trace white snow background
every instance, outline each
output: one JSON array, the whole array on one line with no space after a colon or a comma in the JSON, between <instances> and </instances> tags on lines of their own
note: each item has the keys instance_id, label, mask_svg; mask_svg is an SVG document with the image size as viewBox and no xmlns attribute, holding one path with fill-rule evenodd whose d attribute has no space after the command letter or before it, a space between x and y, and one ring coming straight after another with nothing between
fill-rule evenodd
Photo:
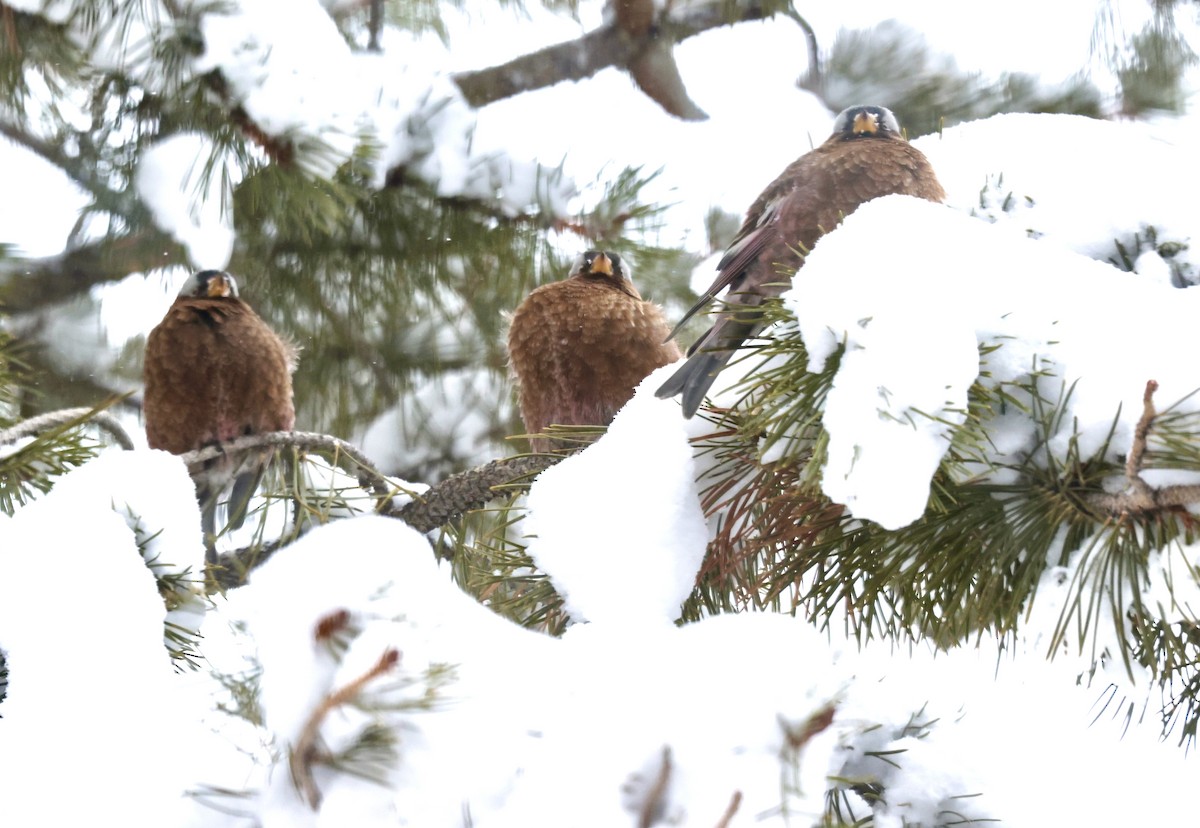
<instances>
[{"instance_id":1,"label":"white snow background","mask_svg":"<svg viewBox=\"0 0 1200 828\"><path fill-rule=\"evenodd\" d=\"M1079 687L1091 652L1044 656L1063 587L1048 575L1017 647L989 640L945 654L855 645L784 616L745 614L673 626L708 537L697 502L688 436L702 426L679 418L677 403L652 398L663 373L650 377L600 442L546 473L529 493L531 551L565 596L576 623L560 640L515 628L460 593L420 535L395 521L362 516L315 531L256 571L250 584L217 601L202 619L203 650L217 670L235 674L261 664L262 729L217 711L222 691L205 672L175 674L162 644L163 604L137 550L179 569L198 566L202 553L191 483L176 460L156 451L110 452L62 479L51 494L0 523L0 636L12 673L0 720L0 823L19 826L91 824L101 818L142 826L497 826L716 825L734 803L731 825L809 825L822 813L827 777L881 776L889 801L873 814L882 828L994 818L1013 826L1187 824L1195 761L1160 734L1154 712L1131 727L1097 703L1106 687L1144 700L1148 684L1130 685L1119 668ZM1198 231L1194 118L1126 123L1023 114L970 123L919 140L950 195L946 206L895 196L866 205L817 245L788 299L817 368L840 341L848 344L824 417L832 438L824 487L859 517L897 528L918 518L945 441L942 428L896 424L911 407L950 418L978 373L979 343L1001 344L988 363L993 382L1018 378L1044 360L1062 383L1077 382L1067 418L1093 448L1123 407L1114 446L1128 446L1146 379L1158 380L1160 408L1195 389L1198 293L1168 286L1171 268L1196 276L1195 254L1141 255L1132 274L1106 262L1150 222L1162 240L1190 243ZM668 231L699 247L699 217L714 202L739 213L785 164L825 136L834 115L791 83L804 65L802 36L790 21L710 33L683 44L678 57L691 94L713 119L700 125L671 121L613 71L484 109L469 151L459 121L448 120L426 161L430 176L467 192L497 169L468 155L504 147L588 182L605 163L663 165L661 198L679 202ZM365 672L392 648L400 662L364 691L371 706L338 708L320 731L331 749L378 723L397 733L399 762L384 781L316 771L323 804L315 812L298 797L286 759L317 702ZM267 27L269 4L242 2L245 26L207 29L223 67L270 43L273 83L345 68L306 42L332 43L315 2L293 1L295 27ZM318 90L300 104L246 71L246 94L263 93L263 116L298 129L393 129L418 101L395 90L381 114ZM579 33L580 24L534 11L532 23L463 17L450 42L482 66ZM205 257L229 244L227 223L148 197L161 221ZM583 143L575 124L618 103L626 128ZM1005 420L992 433L997 452L1019 452L1030 440L1030 423ZM316 624L344 610L347 621L340 659L314 640ZM792 757L785 737L834 707L832 724ZM1086 43L1092 19L1084 12L1076 29L1059 29L1056 56ZM667 756L671 770L658 813L640 812ZM1177 577L1176 599L1195 606L1200 595ZM74 220L69 200L50 211L66 227ZM55 247L30 231L27 252ZM439 701L431 710L418 704L432 685ZM1173 552L1195 566L1200 549ZM511 166L527 185L532 167ZM599 3L583 9L594 26Z\"/></svg>"}]
</instances>

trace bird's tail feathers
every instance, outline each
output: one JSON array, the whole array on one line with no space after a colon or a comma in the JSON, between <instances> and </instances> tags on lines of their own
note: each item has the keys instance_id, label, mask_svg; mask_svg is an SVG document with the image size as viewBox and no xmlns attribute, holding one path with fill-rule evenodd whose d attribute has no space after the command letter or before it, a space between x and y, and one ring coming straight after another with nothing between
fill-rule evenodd
<instances>
[{"instance_id":1,"label":"bird's tail feathers","mask_svg":"<svg viewBox=\"0 0 1200 828\"><path fill-rule=\"evenodd\" d=\"M711 297L704 297L686 311L678 323L674 326L664 342L672 341L675 338L690 319L703 309L708 306Z\"/></svg>"},{"instance_id":2,"label":"bird's tail feathers","mask_svg":"<svg viewBox=\"0 0 1200 828\"><path fill-rule=\"evenodd\" d=\"M232 529L238 529L242 527L249 512L250 501L257 489L264 473L265 465L257 464L255 468L239 474L234 480L227 504L228 512L228 526Z\"/></svg>"},{"instance_id":3,"label":"bird's tail feathers","mask_svg":"<svg viewBox=\"0 0 1200 828\"><path fill-rule=\"evenodd\" d=\"M659 398L668 398L682 393L682 407L685 418L693 417L720 372L724 369L740 346L762 328L761 312L754 308L740 308L737 315L726 313L689 348L687 361L655 392Z\"/></svg>"},{"instance_id":4,"label":"bird's tail feathers","mask_svg":"<svg viewBox=\"0 0 1200 828\"><path fill-rule=\"evenodd\" d=\"M670 398L682 392L682 407L685 418L693 417L720 372L732 357L733 350L724 349L709 351L702 351L692 354L656 392L658 398Z\"/></svg>"}]
</instances>

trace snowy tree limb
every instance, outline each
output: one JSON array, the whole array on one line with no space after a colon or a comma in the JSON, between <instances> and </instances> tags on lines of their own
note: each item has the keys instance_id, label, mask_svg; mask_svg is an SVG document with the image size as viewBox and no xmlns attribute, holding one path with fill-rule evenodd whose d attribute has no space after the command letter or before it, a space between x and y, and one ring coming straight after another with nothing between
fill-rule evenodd
<instances>
[{"instance_id":1,"label":"snowy tree limb","mask_svg":"<svg viewBox=\"0 0 1200 828\"><path fill-rule=\"evenodd\" d=\"M453 76L468 102L476 107L568 80L579 80L612 66L630 71L645 91L680 117L699 117L704 115L687 97L669 54L670 45L715 28L764 19L783 12L795 17L790 3L770 0L731 3L723 0L670 5L647 25L646 12L653 4L639 0L618 2L616 20L573 41L552 46L494 67ZM73 134L72 139L83 143L75 155L61 150L63 142L50 140L15 122L0 119L0 133L55 165L93 197L98 208L117 215L118 223L137 230L80 245L58 256L24 261L0 261L0 302L10 314L19 314L43 308L138 271L145 272L172 265L188 264L185 251L171 236L154 228L130 190L118 192L96 171L111 166L97 162L99 148L86 147L87 133ZM280 164L288 165L296 153L286 137L267 134L231 96L225 80L214 71L203 80L221 103L229 122ZM387 186L404 186L407 180L402 168L387 175ZM167 8L180 19L189 13L171 2ZM155 96L146 92L145 106L154 106ZM451 196L443 200L461 206L463 198ZM491 213L486 204L470 205ZM525 219L496 215L506 221Z\"/></svg>"},{"instance_id":2,"label":"snowy tree limb","mask_svg":"<svg viewBox=\"0 0 1200 828\"><path fill-rule=\"evenodd\" d=\"M86 292L97 285L118 281L135 272L147 272L167 266L188 263L184 249L171 237L148 225L125 236L99 239L70 249L59 255L37 259L0 260L0 304L6 312L14 315L38 310Z\"/></svg>"},{"instance_id":3,"label":"snowy tree limb","mask_svg":"<svg viewBox=\"0 0 1200 828\"><path fill-rule=\"evenodd\" d=\"M7 429L0 430L0 445L11 443L17 440L60 428L86 424L93 424L111 436L122 449L131 450L136 447L126 431L114 417L105 411L87 407L80 407L50 412L24 420Z\"/></svg>"},{"instance_id":4,"label":"snowy tree limb","mask_svg":"<svg viewBox=\"0 0 1200 828\"><path fill-rule=\"evenodd\" d=\"M636 14L637 9L622 10L613 24L596 29L575 40L554 45L520 57L501 65L475 71L458 73L453 77L468 102L476 108L527 92L548 87L565 80L578 81L592 76L604 69L613 67L630 70L642 55L662 41L677 43L708 30L738 23L767 19L791 4L763 2L733 3L712 0L704 3L688 3L678 12L661 15L653 26L640 26L643 16ZM627 15L627 30L619 25Z\"/></svg>"}]
</instances>

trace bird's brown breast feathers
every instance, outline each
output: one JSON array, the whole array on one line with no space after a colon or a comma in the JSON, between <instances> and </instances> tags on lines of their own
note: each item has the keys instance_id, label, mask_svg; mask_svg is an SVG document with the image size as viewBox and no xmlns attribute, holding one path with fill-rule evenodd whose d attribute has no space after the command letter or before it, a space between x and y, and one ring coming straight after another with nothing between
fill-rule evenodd
<instances>
[{"instance_id":1,"label":"bird's brown breast feathers","mask_svg":"<svg viewBox=\"0 0 1200 828\"><path fill-rule=\"evenodd\" d=\"M268 327L246 304L236 299L208 299L187 297L176 300L161 323L148 335L144 369L145 387L144 413L149 446L180 453L245 434L293 429L294 421L291 376L295 351Z\"/></svg>"},{"instance_id":2,"label":"bird's brown breast feathers","mask_svg":"<svg viewBox=\"0 0 1200 828\"><path fill-rule=\"evenodd\" d=\"M638 383L653 370L680 357L677 345L663 342L670 330L658 307L602 281L574 278L539 287L514 312L508 340L511 367L518 383L522 413L527 430L536 433L552 423L605 425L629 399Z\"/></svg>"}]
</instances>

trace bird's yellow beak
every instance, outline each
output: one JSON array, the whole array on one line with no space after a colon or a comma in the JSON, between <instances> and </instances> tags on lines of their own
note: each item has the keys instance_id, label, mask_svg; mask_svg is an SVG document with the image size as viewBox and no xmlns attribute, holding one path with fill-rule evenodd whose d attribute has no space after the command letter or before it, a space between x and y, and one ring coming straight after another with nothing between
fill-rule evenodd
<instances>
[{"instance_id":1,"label":"bird's yellow beak","mask_svg":"<svg viewBox=\"0 0 1200 828\"><path fill-rule=\"evenodd\" d=\"M210 298L228 298L231 294L231 289L229 280L225 274L218 274L213 276L208 280L207 287L207 296Z\"/></svg>"},{"instance_id":2,"label":"bird's yellow beak","mask_svg":"<svg viewBox=\"0 0 1200 828\"><path fill-rule=\"evenodd\" d=\"M601 273L607 276L612 276L613 272L612 263L608 256L603 253L599 253L593 260L590 268L592 273Z\"/></svg>"},{"instance_id":3,"label":"bird's yellow beak","mask_svg":"<svg viewBox=\"0 0 1200 828\"><path fill-rule=\"evenodd\" d=\"M858 135L867 134L875 134L878 130L878 123L877 118L874 114L867 112L860 112L855 116L852 127L853 133Z\"/></svg>"}]
</instances>

